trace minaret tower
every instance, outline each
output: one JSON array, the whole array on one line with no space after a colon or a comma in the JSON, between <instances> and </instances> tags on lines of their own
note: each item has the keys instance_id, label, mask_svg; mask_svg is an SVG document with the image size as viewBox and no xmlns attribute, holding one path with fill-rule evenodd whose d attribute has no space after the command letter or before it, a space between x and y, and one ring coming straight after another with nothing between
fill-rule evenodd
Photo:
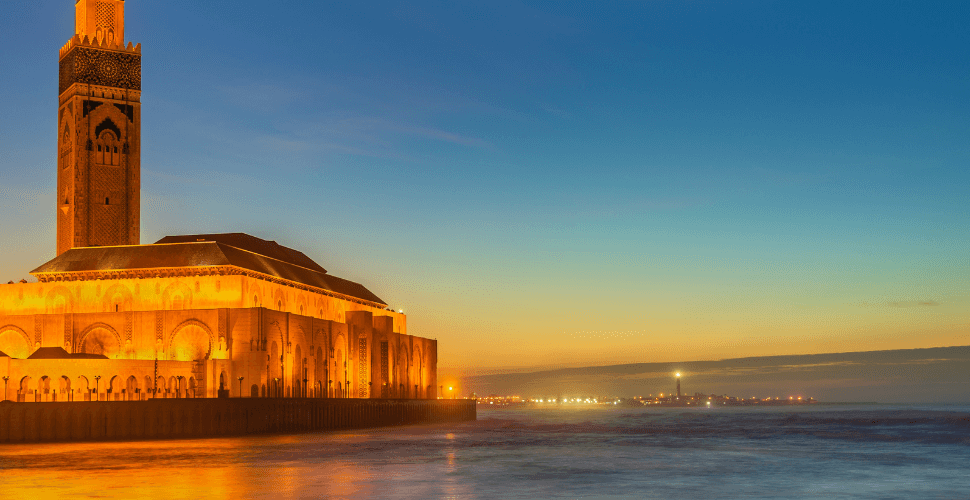
<instances>
[{"instance_id":1,"label":"minaret tower","mask_svg":"<svg viewBox=\"0 0 970 500\"><path fill-rule=\"evenodd\" d=\"M76 28L74 37L60 50L59 81L57 213L57 255L75 247L125 245L137 245L140 240L140 134L141 46L124 45L124 0L76 0Z\"/></svg>"}]
</instances>

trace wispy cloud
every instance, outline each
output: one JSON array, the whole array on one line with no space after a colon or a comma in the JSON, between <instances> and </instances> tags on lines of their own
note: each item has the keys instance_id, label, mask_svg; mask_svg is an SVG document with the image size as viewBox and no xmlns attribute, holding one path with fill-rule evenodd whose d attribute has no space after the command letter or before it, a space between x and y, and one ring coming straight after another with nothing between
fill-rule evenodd
<instances>
[{"instance_id":1,"label":"wispy cloud","mask_svg":"<svg viewBox=\"0 0 970 500\"><path fill-rule=\"evenodd\" d=\"M217 87L224 100L234 106L261 112L277 112L283 107L306 98L306 93L299 90L293 85L288 85L268 83L248 83L243 85L221 85Z\"/></svg>"},{"instance_id":2,"label":"wispy cloud","mask_svg":"<svg viewBox=\"0 0 970 500\"><path fill-rule=\"evenodd\" d=\"M940 302L933 300L898 300L894 301L876 302L863 301L856 304L860 307L881 307L904 308L909 308L930 307L939 306Z\"/></svg>"},{"instance_id":3,"label":"wispy cloud","mask_svg":"<svg viewBox=\"0 0 970 500\"><path fill-rule=\"evenodd\" d=\"M924 300L922 301L895 301L887 302L886 305L890 307L901 308L924 307L931 307L940 305L937 301L931 300Z\"/></svg>"},{"instance_id":4,"label":"wispy cloud","mask_svg":"<svg viewBox=\"0 0 970 500\"><path fill-rule=\"evenodd\" d=\"M347 118L327 123L321 124L321 128L342 136L355 136L362 139L374 139L388 133L394 133L452 143L460 145L478 147L488 147L490 143L475 137L471 137L445 130L400 122L384 118L366 117L358 117L354 118Z\"/></svg>"}]
</instances>

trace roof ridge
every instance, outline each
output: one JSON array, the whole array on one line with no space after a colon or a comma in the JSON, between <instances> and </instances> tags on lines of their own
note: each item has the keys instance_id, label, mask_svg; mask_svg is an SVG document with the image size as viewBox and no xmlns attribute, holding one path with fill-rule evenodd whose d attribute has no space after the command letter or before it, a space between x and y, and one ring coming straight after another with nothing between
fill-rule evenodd
<instances>
[{"instance_id":1,"label":"roof ridge","mask_svg":"<svg viewBox=\"0 0 970 500\"><path fill-rule=\"evenodd\" d=\"M230 244L216 241L212 241L218 245L223 245L241 251L286 264L301 268L319 274L325 275L329 277L333 276L326 272L321 272L317 270L300 265L296 263L283 260L257 252L243 248L238 247ZM230 258L223 253L227 260Z\"/></svg>"}]
</instances>

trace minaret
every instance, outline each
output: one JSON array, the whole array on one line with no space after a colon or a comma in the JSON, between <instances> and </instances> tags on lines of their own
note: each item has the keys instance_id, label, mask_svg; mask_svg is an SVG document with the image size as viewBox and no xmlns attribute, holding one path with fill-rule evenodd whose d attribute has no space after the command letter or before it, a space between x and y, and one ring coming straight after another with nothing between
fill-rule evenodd
<instances>
[{"instance_id":1,"label":"minaret","mask_svg":"<svg viewBox=\"0 0 970 500\"><path fill-rule=\"evenodd\" d=\"M141 46L124 45L124 0L76 0L76 33L60 51L58 134L57 219L57 255L75 247L140 244L140 130Z\"/></svg>"}]
</instances>

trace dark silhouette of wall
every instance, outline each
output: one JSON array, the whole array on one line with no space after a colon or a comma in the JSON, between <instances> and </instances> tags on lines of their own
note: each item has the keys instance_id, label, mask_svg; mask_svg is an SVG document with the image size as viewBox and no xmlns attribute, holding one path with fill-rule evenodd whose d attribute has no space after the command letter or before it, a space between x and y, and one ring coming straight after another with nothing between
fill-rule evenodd
<instances>
[{"instance_id":1,"label":"dark silhouette of wall","mask_svg":"<svg viewBox=\"0 0 970 500\"><path fill-rule=\"evenodd\" d=\"M6 401L0 404L0 443L130 440L179 438L199 438L273 433L294 433L315 431L467 421L476 419L475 400L387 400L331 399L241 399L161 399L144 401L60 402L23 404Z\"/></svg>"}]
</instances>

